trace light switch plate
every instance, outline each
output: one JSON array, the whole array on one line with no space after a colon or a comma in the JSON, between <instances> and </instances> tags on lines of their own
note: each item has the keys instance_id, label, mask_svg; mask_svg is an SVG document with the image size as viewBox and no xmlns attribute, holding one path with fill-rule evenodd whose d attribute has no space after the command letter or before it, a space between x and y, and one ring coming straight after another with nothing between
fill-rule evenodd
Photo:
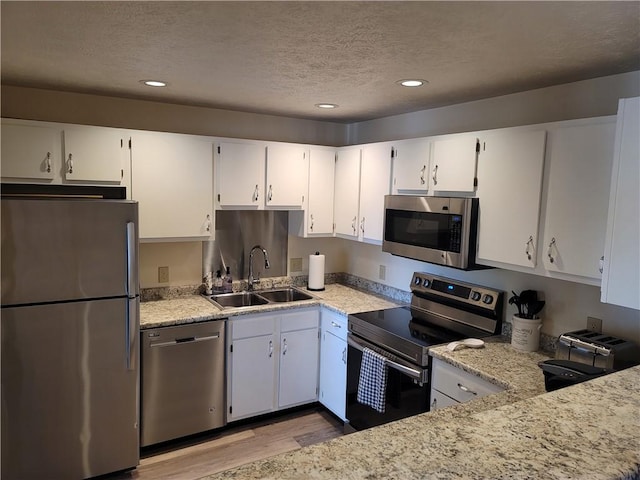
<instances>
[{"instance_id":1,"label":"light switch plate","mask_svg":"<svg viewBox=\"0 0 640 480\"><path fill-rule=\"evenodd\" d=\"M291 258L290 261L290 271L293 272L301 272L302 270L302 258Z\"/></svg>"},{"instance_id":2,"label":"light switch plate","mask_svg":"<svg viewBox=\"0 0 640 480\"><path fill-rule=\"evenodd\" d=\"M164 266L162 267L158 267L158 283L168 283L169 281L169 268L168 266Z\"/></svg>"},{"instance_id":3,"label":"light switch plate","mask_svg":"<svg viewBox=\"0 0 640 480\"><path fill-rule=\"evenodd\" d=\"M598 318L592 317L587 317L587 328L588 330L597 332L602 333L602 320Z\"/></svg>"}]
</instances>

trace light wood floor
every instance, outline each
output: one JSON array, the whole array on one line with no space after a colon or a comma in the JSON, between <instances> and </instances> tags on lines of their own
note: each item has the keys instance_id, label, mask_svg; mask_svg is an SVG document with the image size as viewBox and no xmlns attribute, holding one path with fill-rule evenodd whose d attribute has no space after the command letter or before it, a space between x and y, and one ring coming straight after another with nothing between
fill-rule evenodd
<instances>
[{"instance_id":1,"label":"light wood floor","mask_svg":"<svg viewBox=\"0 0 640 480\"><path fill-rule=\"evenodd\" d=\"M154 450L147 450L142 452L140 464L135 471L105 477L109 480L148 480L152 479L195 480L207 475L232 468L247 463L331 439L342 435L342 423L325 411L320 406L290 413L239 426L232 426L221 431L173 443Z\"/></svg>"}]
</instances>

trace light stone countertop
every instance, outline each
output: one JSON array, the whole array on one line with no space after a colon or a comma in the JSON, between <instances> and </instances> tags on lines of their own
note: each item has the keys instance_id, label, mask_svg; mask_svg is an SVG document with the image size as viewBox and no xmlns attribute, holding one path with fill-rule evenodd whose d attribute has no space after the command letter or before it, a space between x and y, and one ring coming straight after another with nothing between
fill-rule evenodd
<instances>
[{"instance_id":1,"label":"light stone countertop","mask_svg":"<svg viewBox=\"0 0 640 480\"><path fill-rule=\"evenodd\" d=\"M145 329L227 318L235 316L256 313L261 313L286 309L317 306L322 305L340 313L347 314L380 309L397 307L399 304L380 297L339 284L327 284L324 291L312 292L303 288L299 288L317 299L286 303L277 303L248 307L220 309L205 298L198 295L189 295L170 299L144 302L140 303L140 329Z\"/></svg>"},{"instance_id":2,"label":"light stone countertop","mask_svg":"<svg viewBox=\"0 0 640 480\"><path fill-rule=\"evenodd\" d=\"M418 479L567 479L586 480L640 478L640 366L550 393L545 393L543 375L536 363L548 357L538 353L521 353L508 344L497 341L477 350L468 349L451 352L442 347L435 349L434 356L503 386L507 390L468 403L415 416L205 477L209 480L232 479L324 479L328 480L385 479L409 480Z\"/></svg>"}]
</instances>

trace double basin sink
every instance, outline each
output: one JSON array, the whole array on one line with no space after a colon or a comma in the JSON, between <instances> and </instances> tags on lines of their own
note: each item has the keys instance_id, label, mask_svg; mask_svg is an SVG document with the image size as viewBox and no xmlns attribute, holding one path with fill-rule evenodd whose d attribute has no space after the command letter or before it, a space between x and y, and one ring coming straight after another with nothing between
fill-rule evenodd
<instances>
[{"instance_id":1,"label":"double basin sink","mask_svg":"<svg viewBox=\"0 0 640 480\"><path fill-rule=\"evenodd\" d=\"M210 295L205 296L210 301L221 308L234 308L263 305L273 303L293 302L313 299L314 297L298 289L291 287L278 289L268 290L257 292L241 292Z\"/></svg>"}]
</instances>

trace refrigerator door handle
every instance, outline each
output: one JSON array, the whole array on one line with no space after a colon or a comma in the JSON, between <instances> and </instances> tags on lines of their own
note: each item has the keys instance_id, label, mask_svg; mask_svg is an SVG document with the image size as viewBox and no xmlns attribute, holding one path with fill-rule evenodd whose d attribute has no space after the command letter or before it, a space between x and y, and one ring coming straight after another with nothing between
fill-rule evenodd
<instances>
[{"instance_id":1,"label":"refrigerator door handle","mask_svg":"<svg viewBox=\"0 0 640 480\"><path fill-rule=\"evenodd\" d=\"M136 356L135 351L135 343L137 339L138 309L139 298L129 298L127 307L126 324L126 366L127 370L132 371L136 369L135 360Z\"/></svg>"},{"instance_id":2,"label":"refrigerator door handle","mask_svg":"<svg viewBox=\"0 0 640 480\"><path fill-rule=\"evenodd\" d=\"M127 295L131 298L136 296L138 289L136 285L137 280L135 272L137 272L136 241L136 237L135 222L128 222L126 225L127 247Z\"/></svg>"}]
</instances>

